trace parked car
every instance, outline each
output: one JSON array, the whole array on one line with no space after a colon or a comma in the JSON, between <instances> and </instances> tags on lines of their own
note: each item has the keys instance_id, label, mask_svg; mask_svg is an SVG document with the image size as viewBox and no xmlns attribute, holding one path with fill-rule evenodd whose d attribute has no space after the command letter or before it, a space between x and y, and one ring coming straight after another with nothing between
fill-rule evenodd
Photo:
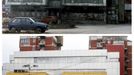
<instances>
[{"instance_id":1,"label":"parked car","mask_svg":"<svg viewBox=\"0 0 134 75\"><path fill-rule=\"evenodd\" d=\"M46 23L36 22L31 18L29 17L17 17L13 19L8 23L8 27L10 31L15 31L20 32L22 30L35 30L42 33L46 31L47 29L48 31L48 25Z\"/></svg>"}]
</instances>

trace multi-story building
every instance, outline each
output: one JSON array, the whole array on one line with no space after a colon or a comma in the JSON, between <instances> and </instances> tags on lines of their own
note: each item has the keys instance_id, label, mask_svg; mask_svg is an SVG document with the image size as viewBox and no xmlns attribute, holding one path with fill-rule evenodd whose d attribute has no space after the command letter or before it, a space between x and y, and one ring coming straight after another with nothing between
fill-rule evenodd
<instances>
[{"instance_id":1,"label":"multi-story building","mask_svg":"<svg viewBox=\"0 0 134 75\"><path fill-rule=\"evenodd\" d=\"M118 45L125 45L126 47L127 43L126 44L127 40L127 37L125 36L91 36L89 42L89 48L91 49L95 49L100 48L105 49L107 44Z\"/></svg>"},{"instance_id":2,"label":"multi-story building","mask_svg":"<svg viewBox=\"0 0 134 75\"><path fill-rule=\"evenodd\" d=\"M5 4L5 0L2 0L2 4Z\"/></svg>"},{"instance_id":3,"label":"multi-story building","mask_svg":"<svg viewBox=\"0 0 134 75\"><path fill-rule=\"evenodd\" d=\"M101 49L96 50L84 50L78 51L80 50L64 51L36 51L20 52L16 52L12 55L10 57L10 63L6 64L4 64L3 69L3 75L39 75L120 75L120 69L119 56L119 52L109 52L105 49Z\"/></svg>"},{"instance_id":4,"label":"multi-story building","mask_svg":"<svg viewBox=\"0 0 134 75\"><path fill-rule=\"evenodd\" d=\"M19 16L24 16L33 17L37 19L41 19L47 16L54 16L59 17L57 18L61 20L61 22L66 22L71 21L76 23L85 21L90 22L96 22L96 20L98 24L98 22L109 23L117 23L124 22L124 9L125 7L124 0L6 0L6 4L7 4L11 5L11 9L12 17Z\"/></svg>"},{"instance_id":5,"label":"multi-story building","mask_svg":"<svg viewBox=\"0 0 134 75\"><path fill-rule=\"evenodd\" d=\"M60 50L62 45L63 45L63 37L61 36L21 36L20 39L20 51L33 51L48 50Z\"/></svg>"},{"instance_id":6,"label":"multi-story building","mask_svg":"<svg viewBox=\"0 0 134 75\"><path fill-rule=\"evenodd\" d=\"M120 59L119 57L120 61L120 75L132 75L132 42L126 39L128 38L124 36L102 36L104 37L100 36L92 36L94 37L90 37L89 45L89 49L107 49L109 53L110 52L119 52L120 54Z\"/></svg>"},{"instance_id":7,"label":"multi-story building","mask_svg":"<svg viewBox=\"0 0 134 75\"><path fill-rule=\"evenodd\" d=\"M45 11L46 4L46 0L6 0L6 4L11 6L11 9L10 14L11 12L10 16L11 18L14 17L29 17L27 16L31 17L35 18L35 16L37 20L41 18L42 16L46 16L46 9Z\"/></svg>"}]
</instances>

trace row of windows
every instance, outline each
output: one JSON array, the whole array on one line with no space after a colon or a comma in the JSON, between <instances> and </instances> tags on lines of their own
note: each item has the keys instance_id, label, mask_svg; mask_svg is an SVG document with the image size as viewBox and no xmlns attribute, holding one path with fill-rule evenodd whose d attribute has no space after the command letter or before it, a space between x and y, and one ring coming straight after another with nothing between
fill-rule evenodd
<instances>
[{"instance_id":1,"label":"row of windows","mask_svg":"<svg viewBox=\"0 0 134 75\"><path fill-rule=\"evenodd\" d=\"M17 23L24 22L26 23L35 22L30 19L15 19L11 22L13 23Z\"/></svg>"},{"instance_id":2,"label":"row of windows","mask_svg":"<svg viewBox=\"0 0 134 75\"><path fill-rule=\"evenodd\" d=\"M64 0L64 3L103 3L103 0Z\"/></svg>"},{"instance_id":3,"label":"row of windows","mask_svg":"<svg viewBox=\"0 0 134 75\"><path fill-rule=\"evenodd\" d=\"M103 0L60 0L63 1L65 3L88 3L101 4L103 3ZM42 0L8 0L8 2L24 2L22 3L28 2L41 3L44 1ZM60 5L58 2L60 1L53 1L53 4Z\"/></svg>"},{"instance_id":4,"label":"row of windows","mask_svg":"<svg viewBox=\"0 0 134 75\"><path fill-rule=\"evenodd\" d=\"M20 43L22 44L29 45L30 43L29 39L27 38L21 38Z\"/></svg>"},{"instance_id":5,"label":"row of windows","mask_svg":"<svg viewBox=\"0 0 134 75\"><path fill-rule=\"evenodd\" d=\"M8 0L8 2L37 2L42 3L44 1L42 0Z\"/></svg>"},{"instance_id":6,"label":"row of windows","mask_svg":"<svg viewBox=\"0 0 134 75\"><path fill-rule=\"evenodd\" d=\"M36 57L34 59L34 63L90 63L98 61L99 62L105 62L106 61L106 57L56 57L58 58L54 57L50 57L46 58L42 57L43 58L39 57L40 58ZM55 61L56 60L58 61Z\"/></svg>"},{"instance_id":7,"label":"row of windows","mask_svg":"<svg viewBox=\"0 0 134 75\"><path fill-rule=\"evenodd\" d=\"M127 40L127 37L123 36L125 37L117 36L119 37L114 36L112 37L103 37L103 40L108 40L106 39L117 41L122 41Z\"/></svg>"}]
</instances>

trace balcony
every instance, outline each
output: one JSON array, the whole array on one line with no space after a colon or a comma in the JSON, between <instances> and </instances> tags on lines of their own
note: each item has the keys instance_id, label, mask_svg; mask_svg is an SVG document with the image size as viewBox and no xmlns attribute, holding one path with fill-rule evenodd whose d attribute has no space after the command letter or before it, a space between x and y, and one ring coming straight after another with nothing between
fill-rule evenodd
<instances>
[{"instance_id":1,"label":"balcony","mask_svg":"<svg viewBox=\"0 0 134 75\"><path fill-rule=\"evenodd\" d=\"M106 6L106 0L63 0L63 5L70 6Z\"/></svg>"},{"instance_id":2,"label":"balcony","mask_svg":"<svg viewBox=\"0 0 134 75\"><path fill-rule=\"evenodd\" d=\"M46 5L46 0L7 0L6 3L6 4L11 5Z\"/></svg>"}]
</instances>

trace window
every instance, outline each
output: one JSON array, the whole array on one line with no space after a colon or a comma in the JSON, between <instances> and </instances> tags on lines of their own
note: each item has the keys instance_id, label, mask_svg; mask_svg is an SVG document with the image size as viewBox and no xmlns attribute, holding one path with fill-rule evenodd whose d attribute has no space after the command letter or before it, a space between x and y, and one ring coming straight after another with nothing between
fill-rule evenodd
<instances>
[{"instance_id":1,"label":"window","mask_svg":"<svg viewBox=\"0 0 134 75\"><path fill-rule=\"evenodd\" d=\"M10 2L21 2L23 0L7 0Z\"/></svg>"},{"instance_id":2,"label":"window","mask_svg":"<svg viewBox=\"0 0 134 75\"><path fill-rule=\"evenodd\" d=\"M35 22L33 19L29 18L30 21Z\"/></svg>"},{"instance_id":3,"label":"window","mask_svg":"<svg viewBox=\"0 0 134 75\"><path fill-rule=\"evenodd\" d=\"M72 0L66 0L63 2L68 3L72 3Z\"/></svg>"},{"instance_id":4,"label":"window","mask_svg":"<svg viewBox=\"0 0 134 75\"><path fill-rule=\"evenodd\" d=\"M11 22L14 23L18 23L22 20L18 19L15 19Z\"/></svg>"},{"instance_id":5,"label":"window","mask_svg":"<svg viewBox=\"0 0 134 75\"><path fill-rule=\"evenodd\" d=\"M30 42L29 38L21 38L20 41L21 44L28 45L30 44Z\"/></svg>"},{"instance_id":6,"label":"window","mask_svg":"<svg viewBox=\"0 0 134 75\"><path fill-rule=\"evenodd\" d=\"M95 3L99 4L103 3L103 0L64 0L65 3Z\"/></svg>"},{"instance_id":7,"label":"window","mask_svg":"<svg viewBox=\"0 0 134 75\"><path fill-rule=\"evenodd\" d=\"M23 2L37 2L42 3L42 0L23 0Z\"/></svg>"},{"instance_id":8,"label":"window","mask_svg":"<svg viewBox=\"0 0 134 75\"><path fill-rule=\"evenodd\" d=\"M38 58L36 57L34 57L34 63L38 63Z\"/></svg>"},{"instance_id":9,"label":"window","mask_svg":"<svg viewBox=\"0 0 134 75\"><path fill-rule=\"evenodd\" d=\"M26 24L27 23L33 22L29 19L25 19L26 20Z\"/></svg>"},{"instance_id":10,"label":"window","mask_svg":"<svg viewBox=\"0 0 134 75\"><path fill-rule=\"evenodd\" d=\"M40 0L7 0L10 2L33 2L42 3L44 1Z\"/></svg>"}]
</instances>

